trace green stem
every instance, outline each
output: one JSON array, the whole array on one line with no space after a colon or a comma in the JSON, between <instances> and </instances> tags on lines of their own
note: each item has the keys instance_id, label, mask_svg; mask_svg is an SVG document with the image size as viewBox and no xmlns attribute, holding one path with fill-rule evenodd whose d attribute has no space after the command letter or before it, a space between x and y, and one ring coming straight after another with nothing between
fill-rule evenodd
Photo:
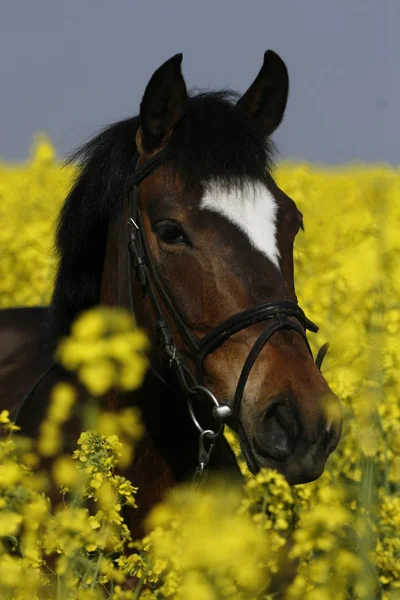
<instances>
[{"instance_id":1,"label":"green stem","mask_svg":"<svg viewBox=\"0 0 400 600\"><path fill-rule=\"evenodd\" d=\"M132 598L132 600L138 600L139 597L142 589L144 585L144 580L145 579L141 578L138 583L138 584L135 589L135 592Z\"/></svg>"}]
</instances>

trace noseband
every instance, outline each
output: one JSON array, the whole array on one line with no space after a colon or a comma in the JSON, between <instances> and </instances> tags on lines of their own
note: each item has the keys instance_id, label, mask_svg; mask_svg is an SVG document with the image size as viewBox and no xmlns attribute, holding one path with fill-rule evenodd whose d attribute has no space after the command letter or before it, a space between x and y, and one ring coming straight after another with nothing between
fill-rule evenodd
<instances>
[{"instance_id":1,"label":"noseband","mask_svg":"<svg viewBox=\"0 0 400 600\"><path fill-rule=\"evenodd\" d=\"M138 168L135 156L135 168L128 185L131 216L129 220L129 267L128 280L131 309L134 315L134 304L132 275L133 270L144 294L148 296L156 320L156 343L162 356L168 363L169 368L174 371L181 390L187 399L190 417L200 434L199 441L199 462L196 474L200 479L208 463L217 438L222 435L225 422L239 423L240 407L246 383L256 360L264 346L276 331L291 330L300 334L312 357L312 352L306 336L306 330L317 332L319 328L306 317L305 313L296 303L289 301L264 303L238 313L224 321L199 340L188 327L164 286L150 251L146 237L138 201L138 188L141 182L167 162L168 157L165 151L161 151ZM243 366L236 389L232 409L226 405L219 402L212 392L204 385L204 360L234 334L250 326L265 321L266 325L251 349ZM213 403L212 415L216 422L215 430L203 429L195 414L192 400L194 396L205 396ZM167 311L188 349L195 366L195 377L190 371L175 344L165 310ZM328 348L326 343L317 354L316 363L319 369ZM209 439L209 447L206 451L205 438Z\"/></svg>"}]
</instances>

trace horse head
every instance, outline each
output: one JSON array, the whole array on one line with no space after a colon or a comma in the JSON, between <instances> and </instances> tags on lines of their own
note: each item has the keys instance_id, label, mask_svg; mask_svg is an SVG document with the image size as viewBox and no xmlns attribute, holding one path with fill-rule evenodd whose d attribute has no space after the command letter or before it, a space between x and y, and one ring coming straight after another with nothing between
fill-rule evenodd
<instances>
[{"instance_id":1,"label":"horse head","mask_svg":"<svg viewBox=\"0 0 400 600\"><path fill-rule=\"evenodd\" d=\"M152 368L160 377L192 395L191 411L210 415L207 424L214 432L211 416L214 405L238 433L249 468L255 473L260 467L272 467L283 473L291 484L311 481L322 474L327 458L339 442L342 421L340 405L314 361L305 331L317 329L298 305L294 286L293 244L304 220L294 201L279 188L273 177L273 145L270 138L284 117L289 87L286 65L273 51L266 51L260 72L244 95L238 98L227 92L188 93L181 70L182 55L176 55L155 71L145 90L138 117L112 125L80 151L84 161L83 170L64 207L57 236L61 258L53 302L61 333L77 312L100 301L130 307L153 341Z\"/></svg>"}]
</instances>

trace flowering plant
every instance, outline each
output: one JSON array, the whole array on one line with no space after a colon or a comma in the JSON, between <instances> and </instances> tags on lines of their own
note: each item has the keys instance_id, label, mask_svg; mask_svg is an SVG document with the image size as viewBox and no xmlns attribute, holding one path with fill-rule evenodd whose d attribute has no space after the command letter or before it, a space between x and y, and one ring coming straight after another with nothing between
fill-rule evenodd
<instances>
[{"instance_id":1,"label":"flowering plant","mask_svg":"<svg viewBox=\"0 0 400 600\"><path fill-rule=\"evenodd\" d=\"M317 482L291 488L277 472L262 470L255 478L247 472L233 432L225 432L246 477L242 490L211 479L211 488L177 487L148 517L146 538L134 541L124 520L124 507L136 510L136 486L117 472L133 458L137 441L144 432L138 412L132 408L116 413L100 411L99 399L111 388L134 389L141 384L147 365L145 353L149 343L126 313L98 307L80 318L58 349L58 357L67 369L74 370L89 394L91 410L73 456L63 453L63 426L76 407L76 388L65 384L56 385L37 443L21 437L5 411L0 412L0 426L4 434L0 444L0 599L112 599L117 600L180 598L198 600L231 599L344 600L400 598L400 337L400 179L398 171L385 168L316 169L307 165L281 165L276 180L305 214L305 233L298 236L295 251L296 282L302 306L322 326L315 340L315 347L329 339L332 345L323 369L331 387L343 399L345 425L340 445L330 458L324 474ZM46 303L50 298L55 267L51 250L56 215L75 167L60 170L49 142L43 138L26 166L0 165L0 217L5 226L0 229L0 307ZM24 218L28 206L32 218ZM51 461L50 472L42 466Z\"/></svg>"}]
</instances>

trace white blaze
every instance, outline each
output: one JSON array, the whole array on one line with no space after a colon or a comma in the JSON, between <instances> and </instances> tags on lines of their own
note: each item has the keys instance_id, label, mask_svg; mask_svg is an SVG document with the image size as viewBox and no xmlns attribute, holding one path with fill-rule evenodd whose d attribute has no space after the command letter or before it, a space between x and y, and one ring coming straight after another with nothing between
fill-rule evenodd
<instances>
[{"instance_id":1,"label":"white blaze","mask_svg":"<svg viewBox=\"0 0 400 600\"><path fill-rule=\"evenodd\" d=\"M266 186L260 182L250 182L241 187L234 187L228 190L219 183L214 181L207 184L205 188L205 192L199 208L211 210L218 213L237 226L248 238L252 246L264 254L279 270L279 252L277 242L277 205L273 196Z\"/></svg>"}]
</instances>

